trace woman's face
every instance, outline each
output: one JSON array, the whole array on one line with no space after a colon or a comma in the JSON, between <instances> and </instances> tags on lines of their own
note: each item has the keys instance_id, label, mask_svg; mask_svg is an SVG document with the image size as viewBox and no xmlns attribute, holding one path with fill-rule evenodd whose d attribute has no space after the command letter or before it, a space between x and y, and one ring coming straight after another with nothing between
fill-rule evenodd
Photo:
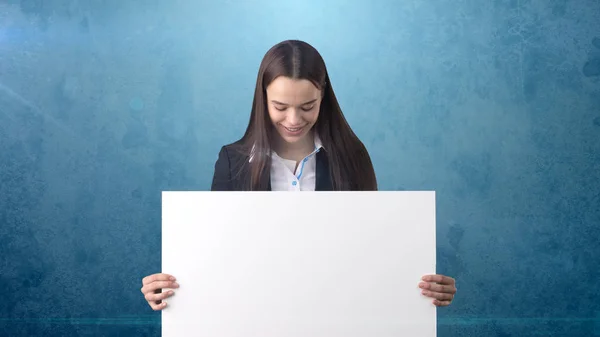
<instances>
[{"instance_id":1,"label":"woman's face","mask_svg":"<svg viewBox=\"0 0 600 337\"><path fill-rule=\"evenodd\" d=\"M267 102L268 112L273 125L283 140L289 143L295 143L301 141L306 137L317 120L322 97L321 91L309 81L304 79L300 80L296 80L283 76L279 76L266 88L267 96Z\"/></svg>"}]
</instances>

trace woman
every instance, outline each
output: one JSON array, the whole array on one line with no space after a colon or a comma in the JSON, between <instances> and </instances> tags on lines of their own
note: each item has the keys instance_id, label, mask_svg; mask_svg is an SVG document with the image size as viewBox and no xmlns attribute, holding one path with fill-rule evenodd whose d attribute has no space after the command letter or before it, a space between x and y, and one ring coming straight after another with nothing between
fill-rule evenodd
<instances>
[{"instance_id":1,"label":"woman","mask_svg":"<svg viewBox=\"0 0 600 337\"><path fill-rule=\"evenodd\" d=\"M361 191L378 190L373 166L366 148L350 128L338 104L322 57L313 47L303 41L291 40L278 43L266 53L259 70L249 124L244 135L239 141L222 147L216 162L211 191ZM173 295L173 291L162 293L162 288L179 288L172 275L160 273L144 277L142 291L152 310L163 310L166 306L165 299ZM452 302L456 289L454 279L443 275L425 275L419 285L424 296L432 298L435 306L447 306Z\"/></svg>"}]
</instances>

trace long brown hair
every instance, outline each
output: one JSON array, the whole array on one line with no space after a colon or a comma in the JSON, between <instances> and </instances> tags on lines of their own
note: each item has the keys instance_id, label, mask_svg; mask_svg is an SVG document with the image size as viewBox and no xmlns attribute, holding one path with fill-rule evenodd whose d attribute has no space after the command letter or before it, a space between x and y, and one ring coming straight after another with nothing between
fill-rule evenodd
<instances>
[{"instance_id":1,"label":"long brown hair","mask_svg":"<svg viewBox=\"0 0 600 337\"><path fill-rule=\"evenodd\" d=\"M250 190L265 190L266 186L261 178L270 169L271 159L270 155L274 129L267 109L266 88L276 77L283 76L295 79L305 79L311 81L323 94L318 118L313 128L320 138L329 163L329 174L332 182L333 190L349 191L354 190L362 191L377 190L377 183L372 163L366 148L349 126L340 108L332 87L324 61L316 49L307 43L299 40L288 40L279 43L271 48L264 57L259 68L250 119L245 133L239 143L247 156L252 155L252 161L247 163L250 167L247 185Z\"/></svg>"}]
</instances>

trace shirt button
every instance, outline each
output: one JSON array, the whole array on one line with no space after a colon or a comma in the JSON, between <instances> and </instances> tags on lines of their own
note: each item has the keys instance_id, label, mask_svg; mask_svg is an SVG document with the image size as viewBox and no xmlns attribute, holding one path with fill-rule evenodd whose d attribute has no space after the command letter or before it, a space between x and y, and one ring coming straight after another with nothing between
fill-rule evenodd
<instances>
[{"instance_id":1,"label":"shirt button","mask_svg":"<svg viewBox=\"0 0 600 337\"><path fill-rule=\"evenodd\" d=\"M294 186L298 185L297 184L297 181L293 181L292 184Z\"/></svg>"},{"instance_id":2,"label":"shirt button","mask_svg":"<svg viewBox=\"0 0 600 337\"><path fill-rule=\"evenodd\" d=\"M308 160L308 158L306 158L302 161L307 162Z\"/></svg>"}]
</instances>

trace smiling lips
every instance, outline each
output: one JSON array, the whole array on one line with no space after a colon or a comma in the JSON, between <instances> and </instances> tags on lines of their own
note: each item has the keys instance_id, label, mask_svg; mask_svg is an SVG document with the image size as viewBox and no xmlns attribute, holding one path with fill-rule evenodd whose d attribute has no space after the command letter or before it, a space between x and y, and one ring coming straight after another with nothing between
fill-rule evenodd
<instances>
[{"instance_id":1,"label":"smiling lips","mask_svg":"<svg viewBox=\"0 0 600 337\"><path fill-rule=\"evenodd\" d=\"M306 125L298 127L292 127L294 128L287 127L283 125L280 125L291 135L296 135L300 134L302 130L303 130Z\"/></svg>"}]
</instances>

